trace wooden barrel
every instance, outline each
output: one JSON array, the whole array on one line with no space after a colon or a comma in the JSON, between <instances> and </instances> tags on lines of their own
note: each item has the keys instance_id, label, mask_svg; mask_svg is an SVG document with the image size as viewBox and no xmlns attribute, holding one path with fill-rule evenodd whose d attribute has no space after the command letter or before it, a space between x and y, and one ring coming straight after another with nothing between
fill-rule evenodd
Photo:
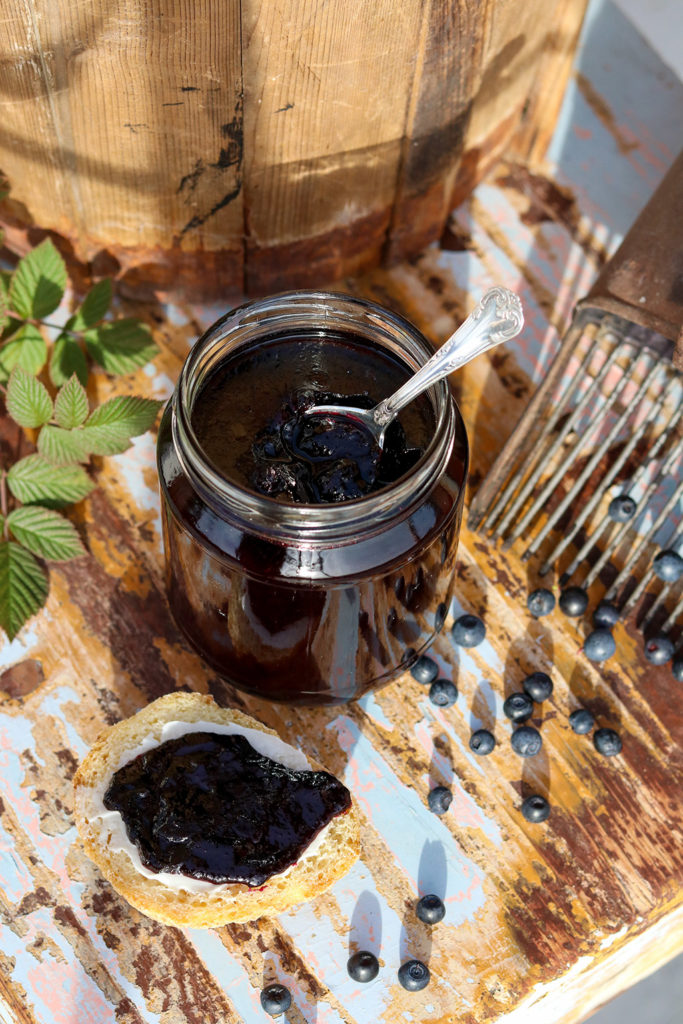
<instances>
[{"instance_id":1,"label":"wooden barrel","mask_svg":"<svg viewBox=\"0 0 683 1024\"><path fill-rule=\"evenodd\" d=\"M10 182L12 201L4 206L10 244L22 245L16 227L28 224L60 235L79 260L111 269L130 287L206 296L230 289L256 294L287 287L319 285L379 262L410 256L441 235L448 215L523 126L526 141L543 137L555 117L586 0L330 0L323 4L302 0L120 0L115 4L52 0L2 0L0 166Z\"/></svg>"}]
</instances>

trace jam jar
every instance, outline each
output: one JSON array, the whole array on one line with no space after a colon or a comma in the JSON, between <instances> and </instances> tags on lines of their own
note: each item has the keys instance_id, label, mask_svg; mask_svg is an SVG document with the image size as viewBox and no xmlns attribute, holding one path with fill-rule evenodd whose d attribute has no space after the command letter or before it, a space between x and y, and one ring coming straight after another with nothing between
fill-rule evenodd
<instances>
[{"instance_id":1,"label":"jam jar","mask_svg":"<svg viewBox=\"0 0 683 1024\"><path fill-rule=\"evenodd\" d=\"M422 334L404 318L362 298L321 292L291 292L248 303L218 320L191 349L160 425L158 448L168 598L177 624L207 663L236 688L273 701L314 705L340 703L358 698L397 677L427 648L443 625L451 597L468 459L466 430L446 379L437 383L401 413L408 445L417 437L416 459L398 477L358 497L324 504L261 493L239 469L264 426L272 398L292 385L316 386L326 393L364 395L368 405L386 397L429 359L434 352ZM224 417L212 414L219 398ZM210 437L202 423L212 423Z\"/></svg>"}]
</instances>

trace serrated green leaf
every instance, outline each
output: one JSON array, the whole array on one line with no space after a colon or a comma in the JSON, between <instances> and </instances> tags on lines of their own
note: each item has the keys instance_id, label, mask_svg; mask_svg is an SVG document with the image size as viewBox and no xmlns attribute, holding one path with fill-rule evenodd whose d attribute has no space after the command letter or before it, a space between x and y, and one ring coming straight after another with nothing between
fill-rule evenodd
<instances>
[{"instance_id":1,"label":"serrated green leaf","mask_svg":"<svg viewBox=\"0 0 683 1024\"><path fill-rule=\"evenodd\" d=\"M47 357L47 345L39 329L31 324L25 324L15 332L9 340L5 342L0 350L0 379L6 380L15 366L20 366L28 372L34 374L38 374L45 364Z\"/></svg>"},{"instance_id":2,"label":"serrated green leaf","mask_svg":"<svg viewBox=\"0 0 683 1024\"><path fill-rule=\"evenodd\" d=\"M157 354L158 348L152 340L147 328L136 319L130 318L104 324L92 331L88 331L84 336L88 350L92 358L109 373L122 374L130 372L144 365Z\"/></svg>"},{"instance_id":3,"label":"serrated green leaf","mask_svg":"<svg viewBox=\"0 0 683 1024\"><path fill-rule=\"evenodd\" d=\"M49 560L66 561L86 553L74 525L57 512L38 506L25 505L12 511L7 520L8 527L15 539L35 555Z\"/></svg>"},{"instance_id":4,"label":"serrated green leaf","mask_svg":"<svg viewBox=\"0 0 683 1024\"><path fill-rule=\"evenodd\" d=\"M7 475L7 480L11 493L21 502L27 504L39 504L54 508L76 502L87 496L95 486L82 468L74 465L58 466L51 463L40 454L32 454L16 462L10 469Z\"/></svg>"},{"instance_id":5,"label":"serrated green leaf","mask_svg":"<svg viewBox=\"0 0 683 1024\"><path fill-rule=\"evenodd\" d=\"M9 324L9 303L7 289L3 280L0 277L0 332Z\"/></svg>"},{"instance_id":6,"label":"serrated green leaf","mask_svg":"<svg viewBox=\"0 0 683 1024\"><path fill-rule=\"evenodd\" d=\"M48 424L43 427L38 436L37 443L38 452L51 463L56 466L65 466L80 462L88 462L89 454L83 438L83 430L77 429L67 430Z\"/></svg>"},{"instance_id":7,"label":"serrated green leaf","mask_svg":"<svg viewBox=\"0 0 683 1024\"><path fill-rule=\"evenodd\" d=\"M8 414L21 426L27 428L35 428L45 423L51 418L53 410L53 403L47 390L44 386L36 377L17 366L12 372L9 379L6 395L6 406Z\"/></svg>"},{"instance_id":8,"label":"serrated green leaf","mask_svg":"<svg viewBox=\"0 0 683 1024\"><path fill-rule=\"evenodd\" d=\"M149 429L155 422L159 409L165 403L161 401L134 396L117 396L100 405L92 412L87 421L87 427L104 426L115 427L125 431L128 436L134 436L142 433Z\"/></svg>"},{"instance_id":9,"label":"serrated green leaf","mask_svg":"<svg viewBox=\"0 0 683 1024\"><path fill-rule=\"evenodd\" d=\"M48 581L44 571L30 552L15 542L3 540L0 543L0 625L5 631L10 641L15 637L25 622L44 605L48 592Z\"/></svg>"},{"instance_id":10,"label":"serrated green leaf","mask_svg":"<svg viewBox=\"0 0 683 1024\"><path fill-rule=\"evenodd\" d=\"M21 259L12 275L10 290L10 300L13 311L25 318L42 319L57 308L63 296L67 281L67 271L63 260L49 237Z\"/></svg>"},{"instance_id":11,"label":"serrated green leaf","mask_svg":"<svg viewBox=\"0 0 683 1024\"><path fill-rule=\"evenodd\" d=\"M76 313L73 322L73 329L77 331L83 331L91 328L102 320L110 306L112 297L112 287L111 280L107 278L96 283L86 296L80 308Z\"/></svg>"},{"instance_id":12,"label":"serrated green leaf","mask_svg":"<svg viewBox=\"0 0 683 1024\"><path fill-rule=\"evenodd\" d=\"M87 396L75 373L71 377L62 387L56 396L54 408L56 421L60 427L67 429L79 426L87 419L89 408Z\"/></svg>"},{"instance_id":13,"label":"serrated green leaf","mask_svg":"<svg viewBox=\"0 0 683 1024\"><path fill-rule=\"evenodd\" d=\"M124 430L115 426L100 426L90 427L86 425L79 430L85 450L91 454L101 456L119 454L127 450L132 445L131 436Z\"/></svg>"},{"instance_id":14,"label":"serrated green leaf","mask_svg":"<svg viewBox=\"0 0 683 1024\"><path fill-rule=\"evenodd\" d=\"M77 341L66 333L62 333L57 338L51 352L49 372L50 378L53 384L58 387L64 385L71 377L75 373L81 385L85 386L88 378L88 370L86 358ZM69 328L73 322L73 318L65 325Z\"/></svg>"}]
</instances>

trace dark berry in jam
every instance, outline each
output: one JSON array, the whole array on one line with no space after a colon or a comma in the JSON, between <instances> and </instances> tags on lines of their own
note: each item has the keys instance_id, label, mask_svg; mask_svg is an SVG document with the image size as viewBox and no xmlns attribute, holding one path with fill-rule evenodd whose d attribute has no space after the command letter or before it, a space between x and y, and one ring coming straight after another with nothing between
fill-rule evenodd
<instances>
[{"instance_id":1,"label":"dark berry in jam","mask_svg":"<svg viewBox=\"0 0 683 1024\"><path fill-rule=\"evenodd\" d=\"M559 607L564 614L570 617L577 617L583 615L588 606L588 596L585 590L579 587L570 587L563 590L560 595L559 602Z\"/></svg>"},{"instance_id":2,"label":"dark berry in jam","mask_svg":"<svg viewBox=\"0 0 683 1024\"><path fill-rule=\"evenodd\" d=\"M437 678L439 670L436 662L428 656L420 656L411 668L411 674L416 681L425 685L429 685Z\"/></svg>"},{"instance_id":3,"label":"dark berry in jam","mask_svg":"<svg viewBox=\"0 0 683 1024\"><path fill-rule=\"evenodd\" d=\"M533 700L525 693L518 692L508 696L504 702L503 709L505 715L514 722L523 722L530 718L533 712Z\"/></svg>"},{"instance_id":4,"label":"dark berry in jam","mask_svg":"<svg viewBox=\"0 0 683 1024\"><path fill-rule=\"evenodd\" d=\"M589 660L596 662L601 662L610 658L616 652L616 644L612 635L608 630L602 629L596 629L587 636L585 640L583 649L586 656Z\"/></svg>"},{"instance_id":5,"label":"dark berry in jam","mask_svg":"<svg viewBox=\"0 0 683 1024\"><path fill-rule=\"evenodd\" d=\"M419 991L425 988L429 984L430 978L430 972L428 967L421 961L414 959L403 963L398 971L398 979L403 988L409 991Z\"/></svg>"},{"instance_id":6,"label":"dark berry in jam","mask_svg":"<svg viewBox=\"0 0 683 1024\"><path fill-rule=\"evenodd\" d=\"M472 733L469 743L470 749L477 754L482 755L487 755L492 752L495 746L495 740L494 736L489 730L483 729L479 729Z\"/></svg>"},{"instance_id":7,"label":"dark berry in jam","mask_svg":"<svg viewBox=\"0 0 683 1024\"><path fill-rule=\"evenodd\" d=\"M457 688L451 681L444 679L437 679L432 683L429 693L429 698L432 704L443 707L448 707L452 705L456 702L458 694Z\"/></svg>"},{"instance_id":8,"label":"dark berry in jam","mask_svg":"<svg viewBox=\"0 0 683 1024\"><path fill-rule=\"evenodd\" d=\"M547 799L540 795L536 794L528 797L522 802L522 814L527 821L534 823L539 823L545 821L548 817L550 813L550 807Z\"/></svg>"},{"instance_id":9,"label":"dark berry in jam","mask_svg":"<svg viewBox=\"0 0 683 1024\"><path fill-rule=\"evenodd\" d=\"M355 953L350 957L347 963L347 970L350 977L354 980L361 983L367 983L373 980L377 977L379 970L379 963L377 957L371 952L363 950Z\"/></svg>"},{"instance_id":10,"label":"dark berry in jam","mask_svg":"<svg viewBox=\"0 0 683 1024\"><path fill-rule=\"evenodd\" d=\"M257 752L243 735L197 732L164 742L135 758L115 772L104 797L105 808L120 811L129 837L138 849L143 865L152 871L166 871L216 883L239 882L256 887L296 862L324 825L350 808L350 794L344 785L327 772L294 771Z\"/></svg>"},{"instance_id":11,"label":"dark berry in jam","mask_svg":"<svg viewBox=\"0 0 683 1024\"><path fill-rule=\"evenodd\" d=\"M603 601L597 607L593 614L593 623L597 630L612 630L619 620L620 616L620 612L616 605L611 602Z\"/></svg>"},{"instance_id":12,"label":"dark berry in jam","mask_svg":"<svg viewBox=\"0 0 683 1024\"><path fill-rule=\"evenodd\" d=\"M531 593L527 600L527 605L528 609L535 618L539 618L551 613L555 606L555 598L551 591L545 588L538 588Z\"/></svg>"},{"instance_id":13,"label":"dark berry in jam","mask_svg":"<svg viewBox=\"0 0 683 1024\"><path fill-rule=\"evenodd\" d=\"M453 799L451 792L447 787L439 786L432 789L428 795L428 805L431 811L438 815L442 815L446 813Z\"/></svg>"},{"instance_id":14,"label":"dark berry in jam","mask_svg":"<svg viewBox=\"0 0 683 1024\"><path fill-rule=\"evenodd\" d=\"M595 732L593 739L595 749L604 756L614 756L619 754L622 748L622 740L616 731L608 728L601 728Z\"/></svg>"},{"instance_id":15,"label":"dark berry in jam","mask_svg":"<svg viewBox=\"0 0 683 1024\"><path fill-rule=\"evenodd\" d=\"M540 732L535 728L530 726L522 725L513 732L511 738L511 744L514 751L519 755L526 758L538 754L542 746L542 738Z\"/></svg>"},{"instance_id":16,"label":"dark berry in jam","mask_svg":"<svg viewBox=\"0 0 683 1024\"><path fill-rule=\"evenodd\" d=\"M531 674L524 679L522 684L525 692L535 703L541 703L549 697L553 691L553 683L550 677L546 672L538 671Z\"/></svg>"},{"instance_id":17,"label":"dark berry in jam","mask_svg":"<svg viewBox=\"0 0 683 1024\"><path fill-rule=\"evenodd\" d=\"M470 648L478 646L485 639L486 631L483 621L476 616L469 614L465 614L456 620L451 630L452 637L456 645L466 648Z\"/></svg>"},{"instance_id":18,"label":"dark berry in jam","mask_svg":"<svg viewBox=\"0 0 683 1024\"><path fill-rule=\"evenodd\" d=\"M594 728L594 718L591 712L586 709L579 708L572 712L569 717L570 726L575 733L579 735L583 735L588 733Z\"/></svg>"},{"instance_id":19,"label":"dark berry in jam","mask_svg":"<svg viewBox=\"0 0 683 1024\"><path fill-rule=\"evenodd\" d=\"M418 919L427 924L434 924L440 922L445 917L445 906L442 900L436 894L426 894L419 899L416 908L416 912Z\"/></svg>"},{"instance_id":20,"label":"dark berry in jam","mask_svg":"<svg viewBox=\"0 0 683 1024\"><path fill-rule=\"evenodd\" d=\"M291 1005L291 995L288 989L284 986L275 982L263 989L260 995L260 999L261 1005L264 1011L273 1017L278 1016L287 1011Z\"/></svg>"}]
</instances>

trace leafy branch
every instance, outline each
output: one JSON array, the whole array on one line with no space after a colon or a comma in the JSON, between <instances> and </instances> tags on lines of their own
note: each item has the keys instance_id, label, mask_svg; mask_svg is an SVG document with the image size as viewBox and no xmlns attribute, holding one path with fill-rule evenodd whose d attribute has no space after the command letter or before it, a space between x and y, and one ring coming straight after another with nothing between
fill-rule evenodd
<instances>
[{"instance_id":1,"label":"leafy branch","mask_svg":"<svg viewBox=\"0 0 683 1024\"><path fill-rule=\"evenodd\" d=\"M31 432L37 451L0 468L0 626L12 640L24 623L47 601L48 577L42 560L66 561L86 554L76 528L59 510L86 497L95 485L85 468L92 455L108 455L126 451L133 437L145 432L153 425L162 402L135 396L114 397L91 410L85 388L91 362L112 374L124 374L144 365L158 352L147 328L135 318L107 320L113 290L109 279L96 283L50 345L44 330L54 326L45 319L61 304L68 283L65 263L49 238L22 258L12 273L0 275L0 387L7 414L22 428Z\"/></svg>"}]
</instances>

